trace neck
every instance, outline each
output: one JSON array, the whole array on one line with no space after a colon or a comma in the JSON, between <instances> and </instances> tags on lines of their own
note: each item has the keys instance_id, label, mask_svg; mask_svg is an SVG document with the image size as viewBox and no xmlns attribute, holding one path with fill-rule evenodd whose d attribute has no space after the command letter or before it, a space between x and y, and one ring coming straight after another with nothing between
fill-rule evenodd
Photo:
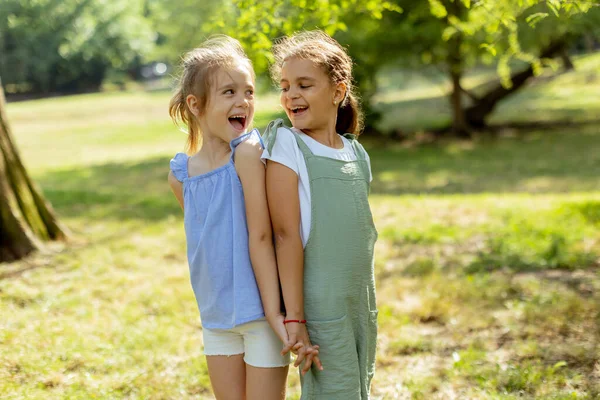
<instances>
[{"instance_id":1,"label":"neck","mask_svg":"<svg viewBox=\"0 0 600 400\"><path fill-rule=\"evenodd\" d=\"M217 137L210 135L204 135L202 142L202 148L196 153L206 160L211 167L217 167L223 164L223 160L229 157L231 151L229 143Z\"/></svg>"},{"instance_id":2,"label":"neck","mask_svg":"<svg viewBox=\"0 0 600 400\"><path fill-rule=\"evenodd\" d=\"M336 120L334 118L333 122L323 127L312 129L303 129L302 132L308 135L312 138L321 143L329 147L339 148L343 143L340 145L341 140L335 129L335 124Z\"/></svg>"}]
</instances>

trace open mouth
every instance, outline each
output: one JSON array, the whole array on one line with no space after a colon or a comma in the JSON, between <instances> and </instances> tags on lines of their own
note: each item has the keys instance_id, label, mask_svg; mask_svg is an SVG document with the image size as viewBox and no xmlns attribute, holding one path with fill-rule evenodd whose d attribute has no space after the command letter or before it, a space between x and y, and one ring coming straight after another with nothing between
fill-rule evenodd
<instances>
[{"instance_id":1,"label":"open mouth","mask_svg":"<svg viewBox=\"0 0 600 400\"><path fill-rule=\"evenodd\" d=\"M229 122L236 131L241 131L245 130L247 117L244 115L234 115L228 118Z\"/></svg>"},{"instance_id":2,"label":"open mouth","mask_svg":"<svg viewBox=\"0 0 600 400\"><path fill-rule=\"evenodd\" d=\"M291 107L290 110L294 115L301 115L301 114L305 113L308 108L307 106L293 106L295 107Z\"/></svg>"}]
</instances>

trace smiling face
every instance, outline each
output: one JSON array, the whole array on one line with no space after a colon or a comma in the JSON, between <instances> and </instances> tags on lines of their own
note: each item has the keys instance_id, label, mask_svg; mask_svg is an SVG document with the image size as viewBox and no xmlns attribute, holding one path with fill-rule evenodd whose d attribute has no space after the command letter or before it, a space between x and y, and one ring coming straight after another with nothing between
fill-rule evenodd
<instances>
[{"instance_id":1,"label":"smiling face","mask_svg":"<svg viewBox=\"0 0 600 400\"><path fill-rule=\"evenodd\" d=\"M342 84L333 85L324 70L309 60L294 57L286 60L282 65L280 85L281 91L280 101L294 128L302 130L312 130L327 129L333 124L334 128L337 115L337 106L343 97L345 88Z\"/></svg>"},{"instance_id":2,"label":"smiling face","mask_svg":"<svg viewBox=\"0 0 600 400\"><path fill-rule=\"evenodd\" d=\"M188 105L197 117L203 136L216 136L224 141L228 142L246 132L252 122L254 114L254 79L249 66L243 62L230 68L220 68L213 74L205 110L198 110L196 98L192 95L188 96Z\"/></svg>"}]
</instances>

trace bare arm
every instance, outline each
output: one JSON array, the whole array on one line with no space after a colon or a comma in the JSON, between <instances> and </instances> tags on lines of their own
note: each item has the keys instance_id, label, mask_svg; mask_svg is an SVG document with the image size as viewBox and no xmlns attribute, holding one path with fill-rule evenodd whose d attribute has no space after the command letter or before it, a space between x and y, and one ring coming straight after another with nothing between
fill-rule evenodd
<instances>
[{"instance_id":1,"label":"bare arm","mask_svg":"<svg viewBox=\"0 0 600 400\"><path fill-rule=\"evenodd\" d=\"M276 162L268 161L267 168L267 195L271 217L275 234L277 262L286 310L286 320L304 320L303 282L304 270L304 252L300 235L300 208L298 188L298 177L294 171L283 165ZM303 375L310 369L313 362L321 371L323 368L319 358L319 347L311 344L305 324L293 323L287 325L287 331L289 335L288 345L284 347L284 352L291 350L299 352L294 365L298 366L305 360L301 369Z\"/></svg>"},{"instance_id":2,"label":"bare arm","mask_svg":"<svg viewBox=\"0 0 600 400\"><path fill-rule=\"evenodd\" d=\"M182 209L184 208L182 185L182 184L175 176L172 171L170 171L168 177L168 181L170 186Z\"/></svg>"},{"instance_id":3,"label":"bare arm","mask_svg":"<svg viewBox=\"0 0 600 400\"><path fill-rule=\"evenodd\" d=\"M276 332L281 337L285 330L280 310L280 296L278 274L272 236L272 231L265 186L265 167L259 158L263 150L258 143L244 142L237 147L235 155L235 165L242 184L244 195L249 236L250 255L266 316ZM274 320L281 316L280 325Z\"/></svg>"},{"instance_id":4,"label":"bare arm","mask_svg":"<svg viewBox=\"0 0 600 400\"><path fill-rule=\"evenodd\" d=\"M271 217L275 234L277 261L287 315L287 319L304 320L303 281L304 255L300 233L300 209L298 187L298 177L294 171L279 163L268 161L267 168L267 195Z\"/></svg>"}]
</instances>

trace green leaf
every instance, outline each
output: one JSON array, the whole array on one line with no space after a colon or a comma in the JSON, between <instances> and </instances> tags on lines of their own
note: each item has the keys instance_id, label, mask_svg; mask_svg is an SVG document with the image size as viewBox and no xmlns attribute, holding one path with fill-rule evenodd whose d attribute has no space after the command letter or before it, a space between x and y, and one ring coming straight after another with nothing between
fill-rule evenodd
<instances>
[{"instance_id":1,"label":"green leaf","mask_svg":"<svg viewBox=\"0 0 600 400\"><path fill-rule=\"evenodd\" d=\"M469 0L462 0L462 2L468 10L469 8L470 10L471 1Z\"/></svg>"},{"instance_id":2,"label":"green leaf","mask_svg":"<svg viewBox=\"0 0 600 400\"><path fill-rule=\"evenodd\" d=\"M392 12L402 13L403 11L403 9L398 5L388 1L384 1L381 5L382 8L388 11L394 11Z\"/></svg>"},{"instance_id":3,"label":"green leaf","mask_svg":"<svg viewBox=\"0 0 600 400\"><path fill-rule=\"evenodd\" d=\"M445 41L447 41L451 39L458 31L455 27L451 26L449 26L445 28L442 34L442 39Z\"/></svg>"},{"instance_id":4,"label":"green leaf","mask_svg":"<svg viewBox=\"0 0 600 400\"><path fill-rule=\"evenodd\" d=\"M446 9L442 3L438 0L429 0L431 14L436 17L441 19L446 17L448 14Z\"/></svg>"},{"instance_id":5,"label":"green leaf","mask_svg":"<svg viewBox=\"0 0 600 400\"><path fill-rule=\"evenodd\" d=\"M513 86L510 74L509 57L506 53L500 59L497 65L497 72L501 80L502 86L508 89Z\"/></svg>"},{"instance_id":6,"label":"green leaf","mask_svg":"<svg viewBox=\"0 0 600 400\"><path fill-rule=\"evenodd\" d=\"M560 3L559 1L558 3L552 0L548 0L546 3L549 9L554 13L556 17L559 17Z\"/></svg>"},{"instance_id":7,"label":"green leaf","mask_svg":"<svg viewBox=\"0 0 600 400\"><path fill-rule=\"evenodd\" d=\"M538 12L530 15L526 18L526 22L534 29L535 25L545 18L550 14L542 12Z\"/></svg>"},{"instance_id":8,"label":"green leaf","mask_svg":"<svg viewBox=\"0 0 600 400\"><path fill-rule=\"evenodd\" d=\"M488 51L491 55L495 57L497 55L497 51L494 45L492 44L491 44L484 43L480 45L480 48L482 48Z\"/></svg>"},{"instance_id":9,"label":"green leaf","mask_svg":"<svg viewBox=\"0 0 600 400\"><path fill-rule=\"evenodd\" d=\"M534 75L534 76L538 76L542 74L543 70L540 60L534 60L531 64Z\"/></svg>"},{"instance_id":10,"label":"green leaf","mask_svg":"<svg viewBox=\"0 0 600 400\"><path fill-rule=\"evenodd\" d=\"M567 366L567 363L564 361L560 361L558 362L552 367L554 370Z\"/></svg>"}]
</instances>

